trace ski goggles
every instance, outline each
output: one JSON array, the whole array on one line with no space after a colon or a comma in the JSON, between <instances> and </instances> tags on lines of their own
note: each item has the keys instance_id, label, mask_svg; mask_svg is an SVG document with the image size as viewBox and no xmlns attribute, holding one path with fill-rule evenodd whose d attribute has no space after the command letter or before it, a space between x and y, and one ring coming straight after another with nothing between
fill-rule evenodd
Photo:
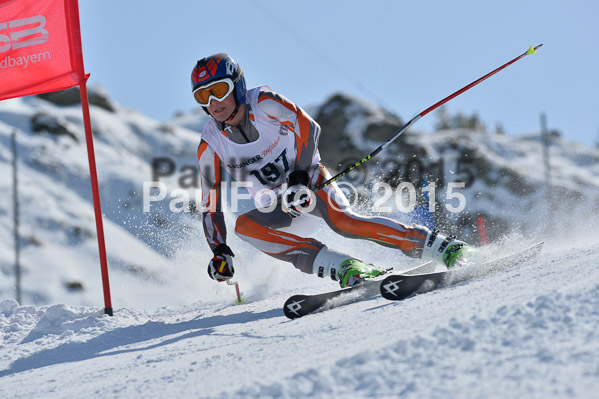
<instances>
[{"instance_id":1,"label":"ski goggles","mask_svg":"<svg viewBox=\"0 0 599 399\"><path fill-rule=\"evenodd\" d=\"M219 101L221 101L227 97L234 89L234 85L230 78L225 78L200 87L193 92L194 98L201 106L208 107L212 99Z\"/></svg>"}]
</instances>

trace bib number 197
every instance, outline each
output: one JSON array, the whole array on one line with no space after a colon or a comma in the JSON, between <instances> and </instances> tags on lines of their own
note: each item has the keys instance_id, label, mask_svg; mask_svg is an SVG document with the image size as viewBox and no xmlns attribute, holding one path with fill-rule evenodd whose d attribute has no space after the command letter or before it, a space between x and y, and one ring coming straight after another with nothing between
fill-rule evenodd
<instances>
[{"instance_id":1,"label":"bib number 197","mask_svg":"<svg viewBox=\"0 0 599 399\"><path fill-rule=\"evenodd\" d=\"M279 180L280 176L286 174L289 170L289 164L288 160L286 156L286 149L284 149L280 155L272 162L268 163L258 170L251 171L250 174L255 177L262 185L266 186Z\"/></svg>"}]
</instances>

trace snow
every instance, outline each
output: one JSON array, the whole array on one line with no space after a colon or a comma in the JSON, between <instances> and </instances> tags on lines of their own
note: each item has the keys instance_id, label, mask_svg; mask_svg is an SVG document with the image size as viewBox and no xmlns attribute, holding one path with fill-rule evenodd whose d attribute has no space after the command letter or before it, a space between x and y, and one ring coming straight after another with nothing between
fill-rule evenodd
<instances>
[{"instance_id":1,"label":"snow","mask_svg":"<svg viewBox=\"0 0 599 399\"><path fill-rule=\"evenodd\" d=\"M118 307L113 318L102 314L101 309L60 304L47 306L19 306L13 299L0 302L1 355L0 360L0 397L25 398L81 397L94 398L115 397L292 398L385 397L430 398L441 397L494 398L517 397L561 398L566 397L593 398L599 387L599 272L599 244L548 242L542 256L521 266L395 302L376 297L291 321L283 316L281 306L289 293L279 293L234 306L234 288L226 286L220 301L201 301L187 305L146 311Z\"/></svg>"},{"instance_id":2,"label":"snow","mask_svg":"<svg viewBox=\"0 0 599 399\"><path fill-rule=\"evenodd\" d=\"M8 199L12 193L10 135L15 128L18 132L23 280L23 304L14 301L12 207L7 199L0 203L0 398L153 398L176 397L221 398L337 398L341 397L412 398L594 398L599 388L599 240L596 206L599 195L598 151L559 140L551 148L554 185L586 194L580 199L556 196L550 229L546 229L542 160L538 137L513 137L453 132L414 136L434 160L444 140L470 141L492 164L522 173L538 193L524 199L516 196L504 185L492 190L477 181L471 191L484 193L475 201L469 193L468 205L490 213L505 212L507 217L538 229L523 228L482 250L487 258L546 240L542 256L522 265L475 278L395 303L376 296L292 321L283 316L282 305L291 294L323 292L337 288L336 283L305 274L261 254L229 232L230 247L235 248L236 276L247 303L235 306L235 288L208 280L205 265L210 256L197 215L171 212L166 201L154 205L151 214L141 212L142 182L152 180L151 159L167 155L176 162L176 174L159 179L171 190L179 186L182 166L194 165L202 114L180 115L167 125L119 106L114 113L91 107L106 234L114 317L103 314L102 291L81 116L78 107L57 107L36 98L0 102L0 190ZM370 242L343 240L321 224L314 237L381 266L407 270L420 262ZM52 115L48 122L66 126L74 136L31 132L30 120L37 112ZM82 282L83 289L68 289L69 283ZM351 127L357 129L364 121L356 118ZM234 215L227 213L228 226L233 226Z\"/></svg>"}]
</instances>

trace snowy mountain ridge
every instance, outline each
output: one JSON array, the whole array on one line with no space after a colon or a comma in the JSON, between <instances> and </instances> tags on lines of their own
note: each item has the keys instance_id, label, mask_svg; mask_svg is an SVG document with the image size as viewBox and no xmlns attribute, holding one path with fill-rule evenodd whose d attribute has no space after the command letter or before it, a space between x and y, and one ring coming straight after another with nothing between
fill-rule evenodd
<instances>
[{"instance_id":1,"label":"snowy mountain ridge","mask_svg":"<svg viewBox=\"0 0 599 399\"><path fill-rule=\"evenodd\" d=\"M21 221L23 282L25 303L64 303L97 304L101 296L100 279L88 276L99 276L98 254L87 156L80 106L60 107L36 97L5 101L0 104L1 159L3 172L1 183L7 198L2 203L2 265L3 275L1 293L10 297L13 293L12 265L14 261L12 231L12 204L8 193L12 193L12 171L11 134L16 131ZM169 154L174 157L188 158L191 164L195 157L193 148L197 148L198 134L182 128L172 127L166 133L163 125L135 112L117 106L114 113L98 107L92 107L92 125L103 209L110 268L113 273L122 275L125 285L135 288L133 281L146 280L155 286L171 266L171 261L159 250L162 239L152 226L164 222L157 214L141 213L143 182L152 180L151 158L156 154ZM84 290L72 291L65 287L71 282L83 283ZM127 301L131 291L119 295L118 285L114 292L117 301ZM46 123L42 131L35 133L33 121L40 123L40 118ZM55 133L61 129L70 133ZM170 245L165 238L164 245Z\"/></svg>"}]
</instances>

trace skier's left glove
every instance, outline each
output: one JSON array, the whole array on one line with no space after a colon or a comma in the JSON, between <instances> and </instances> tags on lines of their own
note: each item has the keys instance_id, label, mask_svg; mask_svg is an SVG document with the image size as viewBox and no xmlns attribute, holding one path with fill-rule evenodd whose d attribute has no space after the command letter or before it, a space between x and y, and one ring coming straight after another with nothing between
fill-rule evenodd
<instances>
[{"instance_id":1,"label":"skier's left glove","mask_svg":"<svg viewBox=\"0 0 599 399\"><path fill-rule=\"evenodd\" d=\"M231 249L225 244L221 244L213 249L214 256L208 266L208 273L211 278L219 282L230 280L234 274L233 262L232 258L234 255Z\"/></svg>"},{"instance_id":2,"label":"skier's left glove","mask_svg":"<svg viewBox=\"0 0 599 399\"><path fill-rule=\"evenodd\" d=\"M293 219L299 216L303 213L309 211L313 198L313 192L308 188L309 176L307 172L302 170L298 170L290 173L288 180L288 187L282 197L282 207L283 211L289 214Z\"/></svg>"}]
</instances>

